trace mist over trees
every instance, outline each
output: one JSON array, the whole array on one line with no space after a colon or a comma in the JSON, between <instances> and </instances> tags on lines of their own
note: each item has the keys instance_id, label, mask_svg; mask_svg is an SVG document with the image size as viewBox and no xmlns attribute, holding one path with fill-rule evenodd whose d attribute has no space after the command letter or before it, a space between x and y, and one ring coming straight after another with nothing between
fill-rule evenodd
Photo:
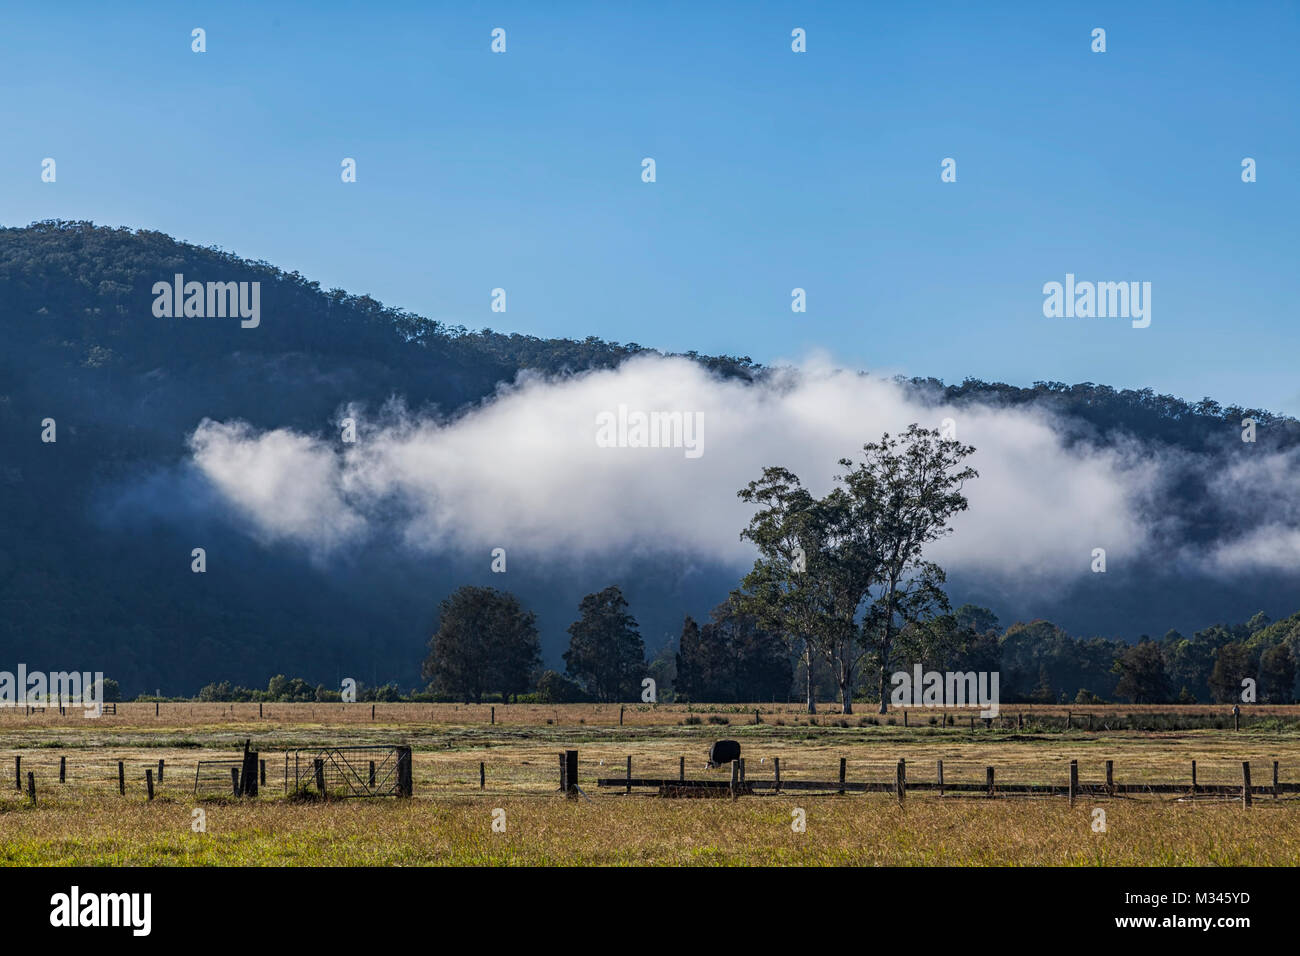
<instances>
[{"instance_id":1,"label":"mist over trees","mask_svg":"<svg viewBox=\"0 0 1300 956\"><path fill-rule=\"evenodd\" d=\"M387 541L357 554L338 568L323 568L309 553L252 537L181 468L176 492L163 497L158 475L178 470L190 434L203 417L315 434L353 401L375 408L401 394L410 408L446 418L486 400L523 370L560 376L613 367L653 349L596 338L552 339L448 325L222 250L180 242L160 232L55 220L0 232L0 584L0 660L100 670L120 682L123 694L260 694L270 676L286 673L327 695L349 674L371 687L416 685L438 598L478 579L450 561L402 556ZM1156 592L1147 576L1106 581L1116 624L1076 637L1069 621L1089 617L1099 601L1083 593L1063 600L1050 615L1036 603L996 634L1004 699L1073 699L1081 689L1116 700L1115 660L1140 630L1182 629L1157 639L1173 699L1224 696L1242 667L1240 643L1263 699L1294 693L1295 627L1244 621L1258 608L1283 616L1300 606L1300 576L1244 574L1218 581L1165 579ZM901 383L913 397L957 407L1032 406L1051 413L1067 440L1106 448L1133 441L1207 456L1179 473L1165 507L1183 542L1210 541L1235 527L1236 516L1205 500L1204 485L1241 453L1240 421L1248 415L1260 423L1256 455L1300 447L1300 422L1265 411L1091 383L1036 382L1028 388L971 379L955 384L915 377ZM259 281L263 314L281 316L250 333L234 322L140 320L150 315L153 283L179 272L192 281ZM647 564L634 611L653 654L689 611L701 617L739 583L718 569L690 595L674 589L675 567ZM538 617L539 636L553 692L585 694L558 663L579 596L606 583L560 575L525 589L512 569L512 588ZM810 666L791 655L799 695L840 696L839 678L825 653L813 648ZM742 383L770 373L744 356L685 354L718 375ZM921 631L898 618L893 657L907 663L905 643ZM834 594L809 594L809 612L836 614ZM208 549L207 575L190 574L188 555L198 545ZM861 686L866 658L853 668L854 697L872 699L878 689ZM920 623L932 631L926 654L940 655L946 625ZM58 445L40 443L40 424L47 417L58 420Z\"/></svg>"}]
</instances>

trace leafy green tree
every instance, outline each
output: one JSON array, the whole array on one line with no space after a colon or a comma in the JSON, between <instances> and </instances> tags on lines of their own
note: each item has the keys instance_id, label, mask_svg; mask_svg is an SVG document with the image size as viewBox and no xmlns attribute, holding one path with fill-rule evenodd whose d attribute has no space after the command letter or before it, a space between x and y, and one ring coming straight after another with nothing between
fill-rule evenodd
<instances>
[{"instance_id":1,"label":"leafy green tree","mask_svg":"<svg viewBox=\"0 0 1300 956\"><path fill-rule=\"evenodd\" d=\"M1171 694L1170 681L1159 645L1148 638L1131 647L1119 657L1115 664L1120 676L1115 692L1136 704L1156 704L1167 703Z\"/></svg>"},{"instance_id":2,"label":"leafy green tree","mask_svg":"<svg viewBox=\"0 0 1300 956\"><path fill-rule=\"evenodd\" d=\"M791 680L791 664L789 652L781 639L760 626L756 618L743 612L734 601L729 600L714 608L710 620L701 628L688 616L684 625L678 662L678 679L684 693L693 701L732 702L773 699L788 692Z\"/></svg>"},{"instance_id":3,"label":"leafy green tree","mask_svg":"<svg viewBox=\"0 0 1300 956\"><path fill-rule=\"evenodd\" d=\"M1260 660L1260 679L1261 691L1267 701L1271 703L1285 704L1293 702L1296 673L1296 661L1290 649L1286 644L1281 644L1263 651Z\"/></svg>"},{"instance_id":4,"label":"leafy green tree","mask_svg":"<svg viewBox=\"0 0 1300 956\"><path fill-rule=\"evenodd\" d=\"M1215 655L1215 661L1209 681L1210 688L1216 702L1223 703L1235 703L1241 700L1242 682L1245 678L1253 676L1253 669L1249 649L1242 642L1232 642L1219 647Z\"/></svg>"},{"instance_id":5,"label":"leafy green tree","mask_svg":"<svg viewBox=\"0 0 1300 956\"><path fill-rule=\"evenodd\" d=\"M862 646L871 654L878 675L879 713L886 713L894 643L903 626L948 609L942 569L923 558L926 546L951 532L950 518L969 507L962 487L979 473L962 463L975 448L941 437L940 432L912 424L902 436L892 438L887 432L879 442L865 444L860 464L844 458L840 464L851 471L840 477L853 503L852 524L857 531L850 539L852 573L856 575L868 602L860 630Z\"/></svg>"},{"instance_id":6,"label":"leafy green tree","mask_svg":"<svg viewBox=\"0 0 1300 956\"><path fill-rule=\"evenodd\" d=\"M648 674L655 681L658 702L667 702L673 700L677 691L678 680L677 663L677 649L671 641L665 643L648 663Z\"/></svg>"},{"instance_id":7,"label":"leafy green tree","mask_svg":"<svg viewBox=\"0 0 1300 956\"><path fill-rule=\"evenodd\" d=\"M739 610L753 616L761 627L781 636L791 651L802 658L807 713L816 713L815 660L825 651L834 598L827 571L831 559L824 542L827 513L793 473L782 467L765 467L760 478L738 492L739 499L758 508L740 537L754 543L759 555L734 598Z\"/></svg>"},{"instance_id":8,"label":"leafy green tree","mask_svg":"<svg viewBox=\"0 0 1300 956\"><path fill-rule=\"evenodd\" d=\"M723 663L723 649L714 642L705 642L698 624L689 614L684 620L676 659L677 677L676 691L690 701L701 701L714 700L719 679L718 673Z\"/></svg>"},{"instance_id":9,"label":"leafy green tree","mask_svg":"<svg viewBox=\"0 0 1300 956\"><path fill-rule=\"evenodd\" d=\"M644 645L636 621L628 611L627 601L618 587L612 586L583 598L579 608L579 619L569 626L570 641L568 650L563 655L566 665L566 673L600 701L632 700L638 696L646 667Z\"/></svg>"},{"instance_id":10,"label":"leafy green tree","mask_svg":"<svg viewBox=\"0 0 1300 956\"><path fill-rule=\"evenodd\" d=\"M429 641L429 652L421 671L436 692L481 701L484 694L493 691L506 695L528 690L532 673L540 663L540 646L534 613L525 610L514 595L487 587L463 586L440 603L439 628Z\"/></svg>"}]
</instances>

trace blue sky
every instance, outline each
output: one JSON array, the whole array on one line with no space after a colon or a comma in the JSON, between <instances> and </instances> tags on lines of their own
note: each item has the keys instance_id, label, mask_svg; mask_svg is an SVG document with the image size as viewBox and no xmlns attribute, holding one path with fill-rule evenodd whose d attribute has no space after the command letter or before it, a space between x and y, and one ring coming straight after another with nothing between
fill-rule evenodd
<instances>
[{"instance_id":1,"label":"blue sky","mask_svg":"<svg viewBox=\"0 0 1300 956\"><path fill-rule=\"evenodd\" d=\"M589 334L666 349L747 354L764 363L824 350L844 365L948 379L1091 381L1300 413L1300 317L1296 309L1300 4L1006 4L382 4L309 4L10 5L0 32L0 72L6 92L0 167L0 221L11 226L54 216L158 229L189 241L218 246L454 324L578 338ZM1042 285L1069 272L1082 279L1152 282L1152 326L1134 330L1122 319L1044 319ZM358 183L340 182L342 158L358 160ZM807 289L808 312L790 312L791 288ZM191 28L206 29L208 53L190 52ZM940 183L942 158L957 159L957 183ZM507 289L508 312L489 311L492 288ZM507 30L507 53L489 52L492 28ZM57 159L57 183L40 182L41 159ZM1107 30L1107 53L1090 52L1092 28ZM1255 158L1259 182L1241 183L1240 162ZM790 51L793 28L807 30L808 53ZM641 159L656 159L657 183L641 182Z\"/></svg>"}]
</instances>

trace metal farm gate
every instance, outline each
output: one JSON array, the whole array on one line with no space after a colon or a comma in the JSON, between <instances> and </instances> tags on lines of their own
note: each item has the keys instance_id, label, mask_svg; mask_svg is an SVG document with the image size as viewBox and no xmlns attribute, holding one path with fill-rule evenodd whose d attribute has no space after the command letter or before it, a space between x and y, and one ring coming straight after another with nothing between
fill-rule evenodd
<instances>
[{"instance_id":1,"label":"metal farm gate","mask_svg":"<svg viewBox=\"0 0 1300 956\"><path fill-rule=\"evenodd\" d=\"M196 796L239 795L241 789L239 777L243 764L240 758L214 760L201 760L197 762L196 767L193 791Z\"/></svg>"},{"instance_id":2,"label":"metal farm gate","mask_svg":"<svg viewBox=\"0 0 1300 956\"><path fill-rule=\"evenodd\" d=\"M354 746L346 747L301 749L285 753L285 793L316 793L329 797L410 797L413 791L410 746Z\"/></svg>"}]
</instances>

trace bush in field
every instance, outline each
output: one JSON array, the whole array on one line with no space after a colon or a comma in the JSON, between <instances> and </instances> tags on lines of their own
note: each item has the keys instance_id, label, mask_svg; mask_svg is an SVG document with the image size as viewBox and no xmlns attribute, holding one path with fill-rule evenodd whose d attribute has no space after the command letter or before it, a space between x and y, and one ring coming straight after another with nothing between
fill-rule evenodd
<instances>
[{"instance_id":1,"label":"bush in field","mask_svg":"<svg viewBox=\"0 0 1300 956\"><path fill-rule=\"evenodd\" d=\"M542 702L550 704L570 703L582 701L585 697L579 685L553 670L545 670L537 682L537 696Z\"/></svg>"}]
</instances>

